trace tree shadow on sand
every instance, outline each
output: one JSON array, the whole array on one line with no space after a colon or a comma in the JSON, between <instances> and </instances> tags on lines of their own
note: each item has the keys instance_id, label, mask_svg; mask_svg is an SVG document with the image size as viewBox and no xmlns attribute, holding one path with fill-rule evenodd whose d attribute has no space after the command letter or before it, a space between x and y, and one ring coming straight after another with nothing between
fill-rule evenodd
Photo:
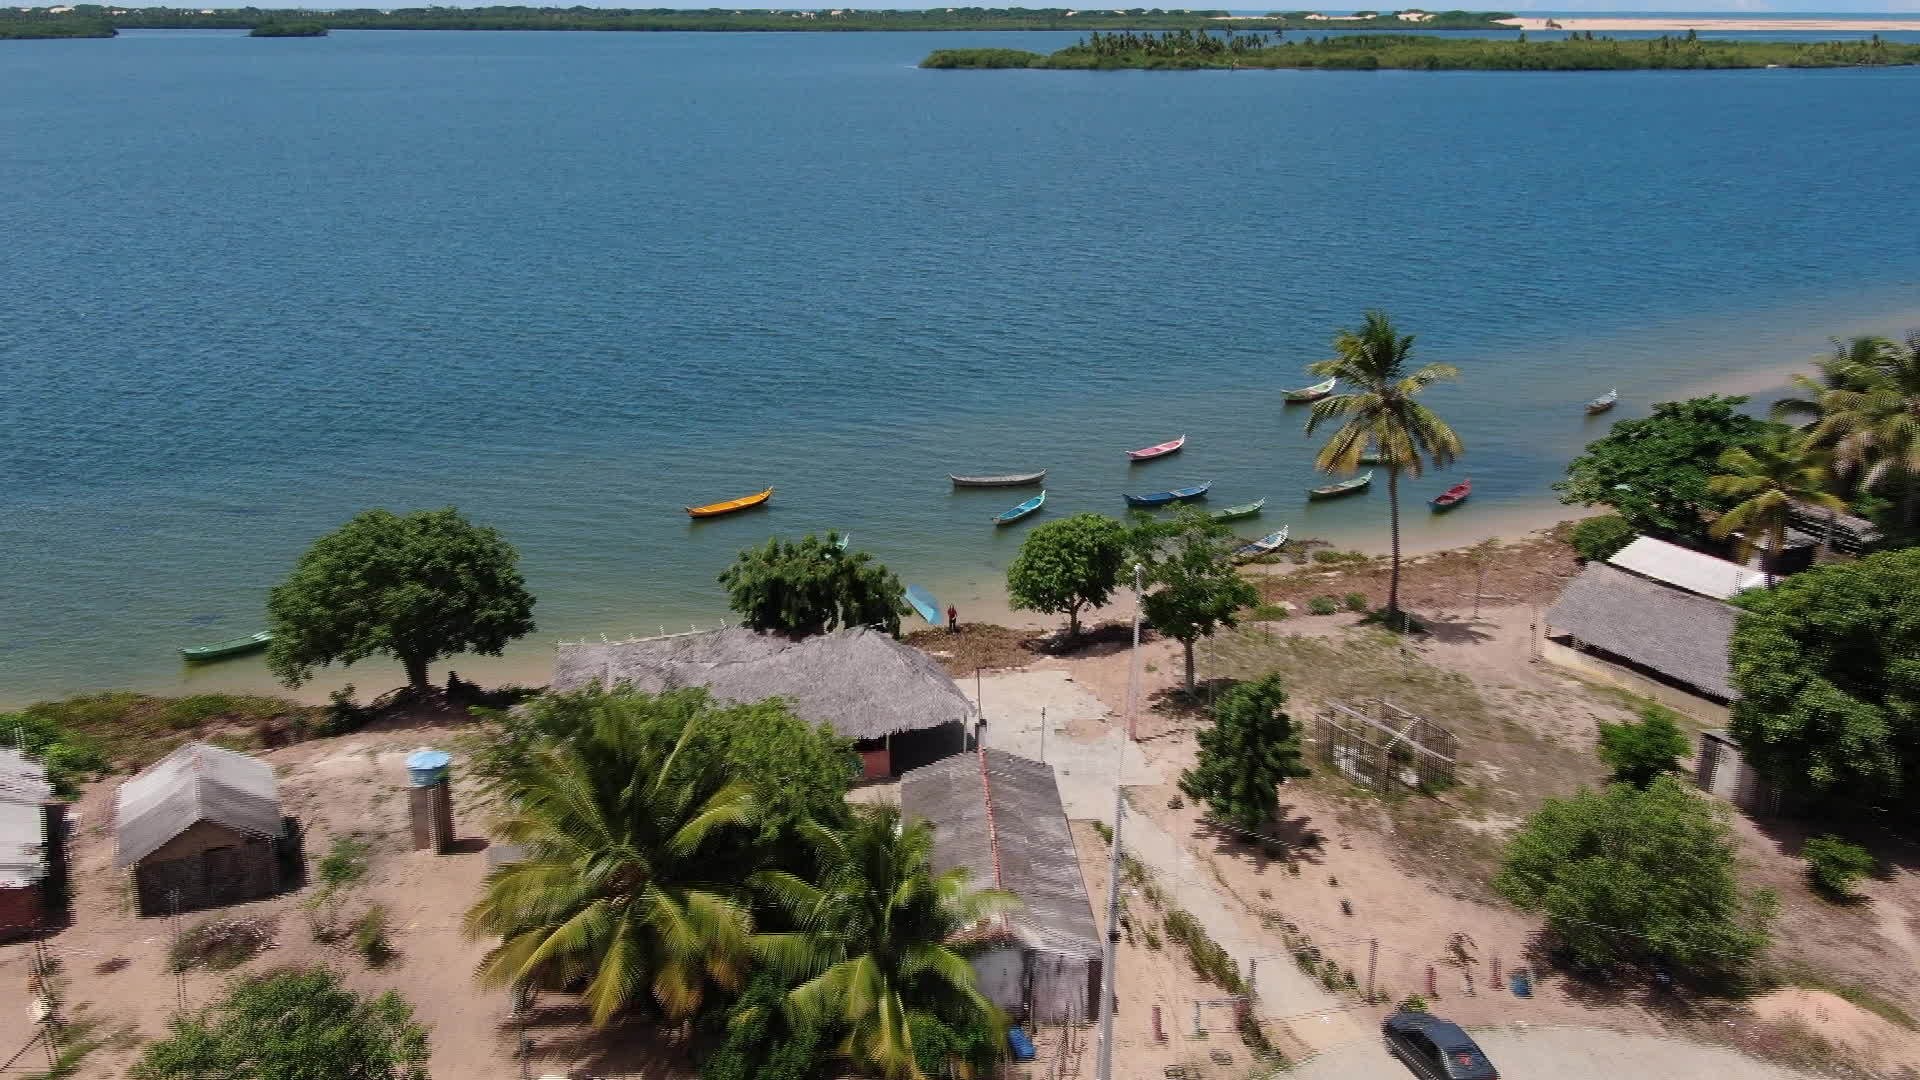
<instances>
[{"instance_id":1,"label":"tree shadow on sand","mask_svg":"<svg viewBox=\"0 0 1920 1080\"><path fill-rule=\"evenodd\" d=\"M682 1076L691 1074L686 1042L679 1025L663 1025L642 1016L618 1019L599 1029L592 1026L587 1009L572 995L553 993L539 995L520 1017L503 1020L495 1033L507 1060L519 1062L523 1051L531 1073L585 1077L606 1075Z\"/></svg>"},{"instance_id":2,"label":"tree shadow on sand","mask_svg":"<svg viewBox=\"0 0 1920 1080\"><path fill-rule=\"evenodd\" d=\"M1214 853L1251 862L1257 872L1263 872L1272 864L1306 863L1316 865L1324 862L1325 835L1312 827L1310 815L1291 813L1293 807L1282 803L1266 829L1254 834L1204 814L1196 821L1191 835L1194 839L1211 841Z\"/></svg>"}]
</instances>

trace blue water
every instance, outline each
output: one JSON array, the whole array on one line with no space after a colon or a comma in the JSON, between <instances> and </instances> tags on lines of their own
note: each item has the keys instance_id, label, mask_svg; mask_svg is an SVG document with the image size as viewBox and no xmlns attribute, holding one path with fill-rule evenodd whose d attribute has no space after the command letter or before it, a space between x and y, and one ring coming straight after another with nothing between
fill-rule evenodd
<instances>
[{"instance_id":1,"label":"blue water","mask_svg":"<svg viewBox=\"0 0 1920 1080\"><path fill-rule=\"evenodd\" d=\"M1306 507L1312 447L1279 399L1339 327L1380 305L1465 376L1430 399L1466 436L1475 501L1435 526L1418 502L1453 478L1411 483L1413 542L1466 540L1541 517L1564 460L1597 431L1578 404L1618 384L1629 417L1661 397L1773 377L1835 334L1896 329L1919 316L1920 248L1902 241L1920 184L1920 70L1584 74L919 72L929 49L965 43L1055 49L1069 34L797 35L338 33L326 39L260 41L218 32L147 32L107 41L4 43L0 59L0 701L95 687L261 682L251 660L188 675L174 648L259 627L263 594L310 540L360 508L456 505L519 545L542 629L512 663L534 672L553 639L714 622L724 611L713 577L742 545L837 526L912 580L981 612L1027 525L995 532L988 518L1023 495L950 491L946 472L1050 467L1048 516L1122 509L1120 494L1212 479L1218 505L1270 496L1266 517L1246 529L1378 542L1384 493ZM679 508L771 485L770 511L691 525ZM1120 451L1186 432L1194 439L1179 458L1129 469Z\"/></svg>"}]
</instances>

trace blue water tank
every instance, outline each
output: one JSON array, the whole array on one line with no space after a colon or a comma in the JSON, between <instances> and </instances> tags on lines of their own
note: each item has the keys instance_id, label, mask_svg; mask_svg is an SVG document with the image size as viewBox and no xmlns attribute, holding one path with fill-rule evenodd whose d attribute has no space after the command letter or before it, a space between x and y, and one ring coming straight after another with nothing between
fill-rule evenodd
<instances>
[{"instance_id":1,"label":"blue water tank","mask_svg":"<svg viewBox=\"0 0 1920 1080\"><path fill-rule=\"evenodd\" d=\"M1025 1062L1035 1060L1035 1047L1025 1031L1020 1026L1013 1026L1008 1029L1007 1037L1012 1055L1016 1061Z\"/></svg>"},{"instance_id":2,"label":"blue water tank","mask_svg":"<svg viewBox=\"0 0 1920 1080\"><path fill-rule=\"evenodd\" d=\"M427 748L422 748L408 755L405 762L409 775L410 785L416 787L427 787L446 782L451 758L447 752Z\"/></svg>"}]
</instances>

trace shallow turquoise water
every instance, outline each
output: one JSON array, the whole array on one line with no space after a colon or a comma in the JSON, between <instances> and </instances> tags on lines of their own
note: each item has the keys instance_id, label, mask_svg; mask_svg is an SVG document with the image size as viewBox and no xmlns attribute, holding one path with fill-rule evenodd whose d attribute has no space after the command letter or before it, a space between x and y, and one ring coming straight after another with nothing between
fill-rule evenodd
<instances>
[{"instance_id":1,"label":"shallow turquoise water","mask_svg":"<svg viewBox=\"0 0 1920 1080\"><path fill-rule=\"evenodd\" d=\"M1920 250L1904 240L1920 177L1920 70L1575 74L919 72L912 65L931 48L966 43L1056 48L1072 35L352 34L302 42L155 31L104 42L7 43L0 51L0 476L0 702L95 686L169 686L184 678L175 647L257 628L263 592L311 539L362 507L456 505L514 540L541 605L527 664L556 637L647 631L720 617L719 568L766 534L841 527L903 574L977 607L1027 526L995 532L988 519L1020 494L951 492L945 472L1050 467L1048 516L1122 508L1120 493L1213 479L1216 506L1271 497L1258 524L1355 542L1383 533L1383 493L1306 508L1311 447L1279 400L1337 327L1380 305L1465 377L1431 399L1465 434L1476 495L1436 533L1416 503L1415 543L1497 532L1540 515L1564 460L1597 431L1578 404L1618 384L1629 417L1659 398L1717 385L1764 385L1828 337L1920 322ZM690 525L679 507L777 486L769 511ZM1129 469L1120 452L1188 432L1181 457ZM245 661L196 676L198 684L259 677ZM1453 480L1414 482L1416 500Z\"/></svg>"}]
</instances>

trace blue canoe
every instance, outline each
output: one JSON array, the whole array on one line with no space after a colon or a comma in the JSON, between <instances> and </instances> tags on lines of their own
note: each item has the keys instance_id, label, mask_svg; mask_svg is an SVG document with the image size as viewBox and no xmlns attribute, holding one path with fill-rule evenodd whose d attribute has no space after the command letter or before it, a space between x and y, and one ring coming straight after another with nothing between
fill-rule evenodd
<instances>
[{"instance_id":1,"label":"blue canoe","mask_svg":"<svg viewBox=\"0 0 1920 1080\"><path fill-rule=\"evenodd\" d=\"M1039 510L1044 504L1046 497L1046 493L1043 489L1038 495L1019 504L995 516L994 523L998 526L1004 526L1015 522Z\"/></svg>"},{"instance_id":2,"label":"blue canoe","mask_svg":"<svg viewBox=\"0 0 1920 1080\"><path fill-rule=\"evenodd\" d=\"M916 585L909 585L905 591L907 601L929 625L937 626L942 625L939 607L935 598L926 588Z\"/></svg>"},{"instance_id":3,"label":"blue canoe","mask_svg":"<svg viewBox=\"0 0 1920 1080\"><path fill-rule=\"evenodd\" d=\"M1130 505L1138 507L1155 507L1203 498L1212 485L1212 481L1162 492L1140 495L1127 494L1123 496Z\"/></svg>"}]
</instances>

